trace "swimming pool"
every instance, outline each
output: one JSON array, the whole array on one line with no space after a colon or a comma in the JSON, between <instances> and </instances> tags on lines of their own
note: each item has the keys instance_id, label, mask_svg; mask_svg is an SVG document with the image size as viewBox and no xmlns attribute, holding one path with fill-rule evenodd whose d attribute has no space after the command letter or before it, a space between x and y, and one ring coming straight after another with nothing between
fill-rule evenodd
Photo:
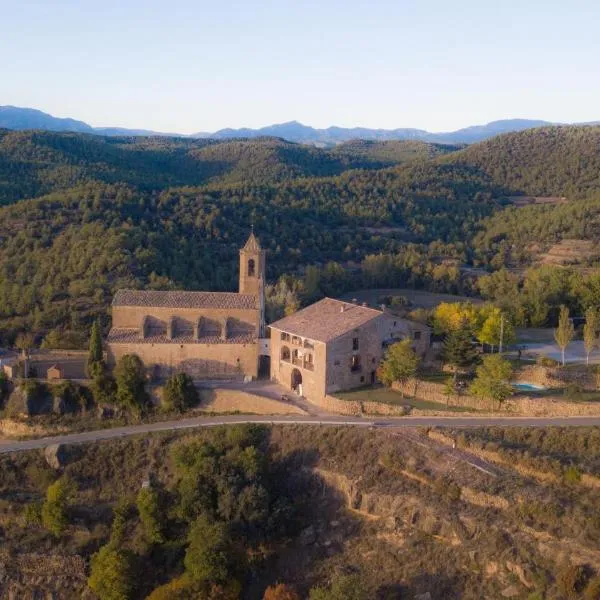
<instances>
[{"instance_id":1,"label":"swimming pool","mask_svg":"<svg viewBox=\"0 0 600 600\"><path fill-rule=\"evenodd\" d=\"M546 388L540 385L535 384L531 383L521 382L513 382L512 384L515 389L519 391L527 391L534 392L544 391Z\"/></svg>"}]
</instances>

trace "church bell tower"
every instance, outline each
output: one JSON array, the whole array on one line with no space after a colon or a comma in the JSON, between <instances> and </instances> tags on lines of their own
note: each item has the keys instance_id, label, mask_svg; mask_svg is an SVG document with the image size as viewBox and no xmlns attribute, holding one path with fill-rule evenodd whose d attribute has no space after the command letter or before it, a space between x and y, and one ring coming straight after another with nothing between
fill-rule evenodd
<instances>
[{"instance_id":1,"label":"church bell tower","mask_svg":"<svg viewBox=\"0 0 600 600\"><path fill-rule=\"evenodd\" d=\"M245 245L240 251L239 293L253 295L257 297L260 311L260 337L264 337L265 324L264 319L264 285L266 265L266 251L261 248L260 244L253 231L252 231Z\"/></svg>"}]
</instances>

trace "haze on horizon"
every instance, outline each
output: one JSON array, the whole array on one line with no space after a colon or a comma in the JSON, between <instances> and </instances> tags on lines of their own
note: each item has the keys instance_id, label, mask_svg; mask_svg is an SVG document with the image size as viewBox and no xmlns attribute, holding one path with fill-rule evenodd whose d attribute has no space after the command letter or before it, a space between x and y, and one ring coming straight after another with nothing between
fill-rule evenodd
<instances>
[{"instance_id":1,"label":"haze on horizon","mask_svg":"<svg viewBox=\"0 0 600 600\"><path fill-rule=\"evenodd\" d=\"M294 120L320 128L331 126L387 128L410 127L442 132L505 118L527 118L561 122L583 122L599 120L600 80L594 76L600 51L600 4L591 0L563 2L531 0L527 3L510 0L493 7L474 0L462 0L458 5L435 0L420 2L380 0L369 2L332 0L300 3L269 1L215 3L181 0L170 3L108 0L100 4L91 1L59 0L54 3L4 3L0 53L9 59L0 64L0 103L36 108L57 116L83 120L94 126L136 127L176 133L211 132L227 127L257 127Z\"/></svg>"}]
</instances>

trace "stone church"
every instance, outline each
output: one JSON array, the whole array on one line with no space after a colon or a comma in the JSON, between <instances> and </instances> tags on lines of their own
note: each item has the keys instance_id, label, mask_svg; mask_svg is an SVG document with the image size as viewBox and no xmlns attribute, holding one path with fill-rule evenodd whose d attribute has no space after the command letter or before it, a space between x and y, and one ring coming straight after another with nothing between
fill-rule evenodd
<instances>
[{"instance_id":1,"label":"stone church","mask_svg":"<svg viewBox=\"0 0 600 600\"><path fill-rule=\"evenodd\" d=\"M264 293L266 254L253 232L245 245L240 251L239 293L222 292L118 290L112 302L112 326L106 342L109 364L114 365L124 354L137 354L155 377L166 377L175 372L184 371L196 379L227 379L258 376L261 340L265 336Z\"/></svg>"}]
</instances>

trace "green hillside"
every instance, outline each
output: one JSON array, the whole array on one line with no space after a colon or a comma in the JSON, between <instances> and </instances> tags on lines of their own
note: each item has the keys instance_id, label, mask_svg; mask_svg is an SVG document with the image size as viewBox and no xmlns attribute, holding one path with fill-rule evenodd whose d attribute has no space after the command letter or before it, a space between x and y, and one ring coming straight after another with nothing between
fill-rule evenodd
<instances>
[{"instance_id":1,"label":"green hillside","mask_svg":"<svg viewBox=\"0 0 600 600\"><path fill-rule=\"evenodd\" d=\"M225 141L155 137L102 137L88 134L0 130L0 205L69 188L85 182L124 183L145 190L162 190L172 186L212 184L265 184L300 178L338 175L348 170L360 168L377 169L415 160L424 160L458 148L417 142L374 142L343 145L331 151L270 138Z\"/></svg>"},{"instance_id":2,"label":"green hillside","mask_svg":"<svg viewBox=\"0 0 600 600\"><path fill-rule=\"evenodd\" d=\"M417 142L390 143L352 142L327 151L272 139L220 141L159 138L103 138L78 134L2 132L0 139L0 193L7 206L0 209L0 338L10 342L20 330L45 335L50 329L85 330L97 314L108 324L108 306L114 290L125 285L198 289L236 289L237 252L252 223L269 252L268 277L272 283L285 273L300 277L309 264L321 267L318 283L307 283L305 301L324 293L335 296L355 287L413 287L451 293L476 292L473 280L462 268L481 265L494 271L504 266L528 266L532 261L532 243L542 252L563 239L595 239L600 231L600 184L592 176L599 153L592 150L598 127L544 129L509 135L462 150ZM568 189L578 192L567 205L512 207L508 198L518 193L566 194ZM564 165L549 140L557 138L566 161ZM22 196L43 196L25 201ZM568 162L581 168L568 170Z\"/></svg>"},{"instance_id":3,"label":"green hillside","mask_svg":"<svg viewBox=\"0 0 600 600\"><path fill-rule=\"evenodd\" d=\"M449 164L466 165L480 169L497 184L510 189L515 194L524 194L540 196L564 196L570 199L584 198L600 189L600 126L564 126L540 128L499 136L478 144L473 145L444 159Z\"/></svg>"}]
</instances>

